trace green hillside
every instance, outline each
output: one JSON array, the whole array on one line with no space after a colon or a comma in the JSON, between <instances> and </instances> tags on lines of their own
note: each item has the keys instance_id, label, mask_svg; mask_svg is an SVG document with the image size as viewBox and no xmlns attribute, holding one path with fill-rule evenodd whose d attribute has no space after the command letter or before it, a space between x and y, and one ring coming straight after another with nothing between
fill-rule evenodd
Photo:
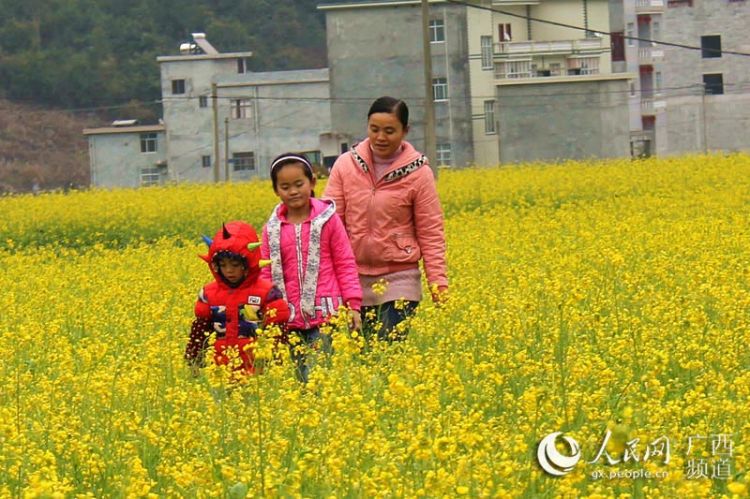
<instances>
[{"instance_id":1,"label":"green hillside","mask_svg":"<svg viewBox=\"0 0 750 499\"><path fill-rule=\"evenodd\" d=\"M223 52L250 50L254 52L250 68L254 71L326 66L324 17L316 10L317 2L301 0L135 0L126 2L113 0L0 0L0 93L0 97L54 107L81 108L115 106L133 101L147 102L159 99L159 72L156 55L176 54L181 42L190 41L190 32L206 32L211 43Z\"/></svg>"}]
</instances>

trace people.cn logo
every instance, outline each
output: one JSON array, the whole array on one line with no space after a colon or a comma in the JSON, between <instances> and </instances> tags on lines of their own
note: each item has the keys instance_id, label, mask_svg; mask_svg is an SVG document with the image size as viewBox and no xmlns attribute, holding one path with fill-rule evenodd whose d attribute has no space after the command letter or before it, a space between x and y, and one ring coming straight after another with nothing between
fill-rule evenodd
<instances>
[{"instance_id":1,"label":"people.cn logo","mask_svg":"<svg viewBox=\"0 0 750 499\"><path fill-rule=\"evenodd\" d=\"M537 454L538 461L543 470L549 474L555 476L563 476L569 473L575 466L581 458L581 452L580 447L577 441L570 437L564 436L561 438L568 444L570 451L570 456L562 455L556 448L556 442L557 438L563 432L554 432L543 438L539 444Z\"/></svg>"}]
</instances>

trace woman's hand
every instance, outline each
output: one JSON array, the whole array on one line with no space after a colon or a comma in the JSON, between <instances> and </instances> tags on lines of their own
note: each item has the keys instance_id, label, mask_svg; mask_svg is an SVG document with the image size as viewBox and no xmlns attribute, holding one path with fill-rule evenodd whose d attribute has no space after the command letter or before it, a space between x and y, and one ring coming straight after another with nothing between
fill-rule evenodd
<instances>
[{"instance_id":1,"label":"woman's hand","mask_svg":"<svg viewBox=\"0 0 750 499\"><path fill-rule=\"evenodd\" d=\"M446 302L449 296L448 291L448 286L431 286L430 290L433 302L435 305L440 306Z\"/></svg>"},{"instance_id":2,"label":"woman's hand","mask_svg":"<svg viewBox=\"0 0 750 499\"><path fill-rule=\"evenodd\" d=\"M362 322L361 315L360 311L354 310L350 310L350 326L352 330L357 330L357 331L361 330Z\"/></svg>"}]
</instances>

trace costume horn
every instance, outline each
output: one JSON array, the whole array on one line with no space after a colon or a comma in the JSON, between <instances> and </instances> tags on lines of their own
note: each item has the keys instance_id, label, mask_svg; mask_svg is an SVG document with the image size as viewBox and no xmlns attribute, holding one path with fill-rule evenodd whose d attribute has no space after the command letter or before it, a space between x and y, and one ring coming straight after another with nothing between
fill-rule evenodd
<instances>
[{"instance_id":1,"label":"costume horn","mask_svg":"<svg viewBox=\"0 0 750 499\"><path fill-rule=\"evenodd\" d=\"M210 247L213 241L212 240L212 239L205 235L202 235L201 237L203 241L206 245Z\"/></svg>"},{"instance_id":2,"label":"costume horn","mask_svg":"<svg viewBox=\"0 0 750 499\"><path fill-rule=\"evenodd\" d=\"M248 243L247 247L249 251L252 251L260 247L263 244L260 242L256 242L252 243Z\"/></svg>"},{"instance_id":3,"label":"costume horn","mask_svg":"<svg viewBox=\"0 0 750 499\"><path fill-rule=\"evenodd\" d=\"M222 224L223 234L224 239L228 239L231 238L231 235L224 224Z\"/></svg>"},{"instance_id":4,"label":"costume horn","mask_svg":"<svg viewBox=\"0 0 750 499\"><path fill-rule=\"evenodd\" d=\"M261 268L271 265L272 261L271 260L267 260L261 259L259 262L258 267Z\"/></svg>"}]
</instances>

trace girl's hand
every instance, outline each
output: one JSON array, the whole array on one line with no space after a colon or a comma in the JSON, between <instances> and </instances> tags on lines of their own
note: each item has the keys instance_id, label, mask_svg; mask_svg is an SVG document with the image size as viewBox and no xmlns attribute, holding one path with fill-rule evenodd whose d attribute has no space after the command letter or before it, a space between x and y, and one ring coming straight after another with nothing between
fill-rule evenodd
<instances>
[{"instance_id":1,"label":"girl's hand","mask_svg":"<svg viewBox=\"0 0 750 499\"><path fill-rule=\"evenodd\" d=\"M353 330L357 330L357 331L361 330L362 323L361 314L358 310L350 310L350 326Z\"/></svg>"}]
</instances>

